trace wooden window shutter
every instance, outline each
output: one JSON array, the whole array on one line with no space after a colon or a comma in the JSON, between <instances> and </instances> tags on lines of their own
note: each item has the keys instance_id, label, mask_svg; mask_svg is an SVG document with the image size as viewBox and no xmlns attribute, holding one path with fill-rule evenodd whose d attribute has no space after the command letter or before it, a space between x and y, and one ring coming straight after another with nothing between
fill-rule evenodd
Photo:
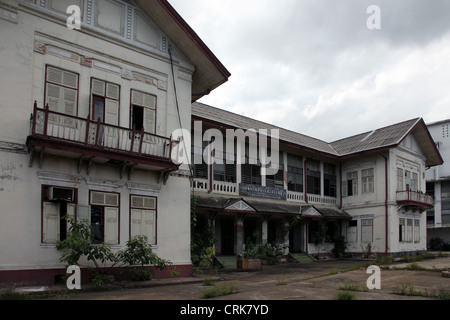
<instances>
[{"instance_id":1,"label":"wooden window shutter","mask_svg":"<svg viewBox=\"0 0 450 320\"><path fill-rule=\"evenodd\" d=\"M131 237L142 235L147 236L149 244L156 244L156 232L155 228L156 212L155 210L151 210L131 209Z\"/></svg>"},{"instance_id":2,"label":"wooden window shutter","mask_svg":"<svg viewBox=\"0 0 450 320\"><path fill-rule=\"evenodd\" d=\"M77 222L80 223L84 223L90 225L91 223L91 213L90 206L82 205L78 205L77 208Z\"/></svg>"},{"instance_id":3,"label":"wooden window shutter","mask_svg":"<svg viewBox=\"0 0 450 320\"><path fill-rule=\"evenodd\" d=\"M62 107L63 109L61 111L66 114L75 116L76 115L77 95L77 91L70 89L64 88L60 88L63 89L64 102L64 104Z\"/></svg>"},{"instance_id":4,"label":"wooden window shutter","mask_svg":"<svg viewBox=\"0 0 450 320\"><path fill-rule=\"evenodd\" d=\"M67 203L67 216L69 216L73 221L75 220L76 206L75 204L71 203ZM69 220L67 220L67 232L68 232L71 226L71 224Z\"/></svg>"},{"instance_id":5,"label":"wooden window shutter","mask_svg":"<svg viewBox=\"0 0 450 320\"><path fill-rule=\"evenodd\" d=\"M92 94L98 95L104 97L105 95L105 82L96 79L92 79Z\"/></svg>"},{"instance_id":6,"label":"wooden window shutter","mask_svg":"<svg viewBox=\"0 0 450 320\"><path fill-rule=\"evenodd\" d=\"M146 108L144 110L144 128L145 132L147 132L153 134L155 133L155 120L156 112L154 109Z\"/></svg>"},{"instance_id":7,"label":"wooden window shutter","mask_svg":"<svg viewBox=\"0 0 450 320\"><path fill-rule=\"evenodd\" d=\"M59 112L71 115L76 115L77 103L78 81L78 74L51 67L47 67L47 72L46 99L47 102L51 111Z\"/></svg>"},{"instance_id":8,"label":"wooden window shutter","mask_svg":"<svg viewBox=\"0 0 450 320\"><path fill-rule=\"evenodd\" d=\"M120 87L117 85L109 83L107 83L106 86L106 97L109 98L116 100L119 100L119 91Z\"/></svg>"},{"instance_id":9,"label":"wooden window shutter","mask_svg":"<svg viewBox=\"0 0 450 320\"><path fill-rule=\"evenodd\" d=\"M47 243L54 244L59 240L60 229L60 219L59 215L60 207L58 203L44 202L43 207L44 210L43 215L43 243Z\"/></svg>"},{"instance_id":10,"label":"wooden window shutter","mask_svg":"<svg viewBox=\"0 0 450 320\"><path fill-rule=\"evenodd\" d=\"M109 99L105 99L105 123L110 124L116 126L118 126L119 122L119 105L118 101Z\"/></svg>"},{"instance_id":11,"label":"wooden window shutter","mask_svg":"<svg viewBox=\"0 0 450 320\"><path fill-rule=\"evenodd\" d=\"M119 211L118 208L105 207L105 242L111 244L118 244L119 242L118 236L119 234L119 219L118 215Z\"/></svg>"}]
</instances>

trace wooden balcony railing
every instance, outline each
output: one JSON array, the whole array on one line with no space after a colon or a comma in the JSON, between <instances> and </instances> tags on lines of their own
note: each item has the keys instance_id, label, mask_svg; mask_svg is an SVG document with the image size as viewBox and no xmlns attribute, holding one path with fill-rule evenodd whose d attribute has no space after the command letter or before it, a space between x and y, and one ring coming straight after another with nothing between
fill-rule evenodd
<instances>
[{"instance_id":1,"label":"wooden balcony railing","mask_svg":"<svg viewBox=\"0 0 450 320\"><path fill-rule=\"evenodd\" d=\"M401 205L406 205L418 207L426 209L430 209L434 207L434 200L432 196L420 192L408 190L403 190L405 191L397 191L396 199L397 197L397 203Z\"/></svg>"},{"instance_id":2,"label":"wooden balcony railing","mask_svg":"<svg viewBox=\"0 0 450 320\"><path fill-rule=\"evenodd\" d=\"M93 150L100 151L111 154L115 153L124 155L128 157L128 161L133 161L133 157L150 158L173 164L172 159L172 149L177 142L172 139L148 133L143 130L130 129L103 123L96 121L92 121L89 116L85 119L49 110L48 106L44 109L38 108L35 102L33 114L31 116L31 126L30 131L32 140L35 138L48 142L61 143L69 147L80 147L86 150Z\"/></svg>"}]
</instances>

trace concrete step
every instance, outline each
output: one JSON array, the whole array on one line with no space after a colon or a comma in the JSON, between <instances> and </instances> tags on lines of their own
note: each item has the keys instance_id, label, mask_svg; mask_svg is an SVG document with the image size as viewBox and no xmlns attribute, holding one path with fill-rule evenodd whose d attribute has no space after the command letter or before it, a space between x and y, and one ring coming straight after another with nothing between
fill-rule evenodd
<instances>
[{"instance_id":1,"label":"concrete step","mask_svg":"<svg viewBox=\"0 0 450 320\"><path fill-rule=\"evenodd\" d=\"M297 261L301 263L308 263L313 262L316 260L311 256L303 252L299 253L289 253L290 257Z\"/></svg>"}]
</instances>

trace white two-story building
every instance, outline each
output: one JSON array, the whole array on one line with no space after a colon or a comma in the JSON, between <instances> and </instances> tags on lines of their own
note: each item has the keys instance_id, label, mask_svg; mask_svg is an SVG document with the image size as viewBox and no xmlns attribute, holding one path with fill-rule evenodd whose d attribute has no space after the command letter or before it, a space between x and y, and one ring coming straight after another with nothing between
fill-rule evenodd
<instances>
[{"instance_id":1,"label":"white two-story building","mask_svg":"<svg viewBox=\"0 0 450 320\"><path fill-rule=\"evenodd\" d=\"M241 255L248 238L259 244L274 243L287 245L286 253L299 251L319 255L330 254L334 246L333 239L337 236L344 236L347 244L346 252L353 255L372 253L394 255L426 251L426 209L433 208L433 198L426 194L425 172L430 167L442 164L442 158L421 118L413 119L329 143L201 103L194 103L192 110L193 125L192 158L194 179L193 186L197 214L205 219L203 225L209 225L215 236L216 255ZM265 162L250 152L252 148L251 132L256 132L259 139L267 137L268 156L275 144L270 132L278 129L278 153L277 173L263 174ZM238 148L241 142L237 137L226 139L229 132L240 132L245 139L245 148ZM317 235L322 235L321 240L317 241Z\"/></svg>"},{"instance_id":2,"label":"white two-story building","mask_svg":"<svg viewBox=\"0 0 450 320\"><path fill-rule=\"evenodd\" d=\"M171 261L181 274L189 274L192 269L190 254L190 200L188 167L177 163L178 138L171 135L178 128L190 130L192 102L228 80L230 74L209 49L166 0L132 1L107 0L1 0L0 5L0 90L2 115L0 119L0 284L20 283L51 284L56 276L65 274L65 266L59 262L60 254L54 245L68 234L65 214L90 221L97 242L111 244L113 251L123 248L127 240L136 235L146 235L158 256Z\"/></svg>"}]
</instances>

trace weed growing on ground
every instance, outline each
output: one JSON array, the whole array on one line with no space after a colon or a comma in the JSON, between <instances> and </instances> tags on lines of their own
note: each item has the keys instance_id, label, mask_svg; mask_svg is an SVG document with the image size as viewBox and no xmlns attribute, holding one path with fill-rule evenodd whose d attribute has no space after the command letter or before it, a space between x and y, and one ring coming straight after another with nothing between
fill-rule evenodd
<instances>
[{"instance_id":1,"label":"weed growing on ground","mask_svg":"<svg viewBox=\"0 0 450 320\"><path fill-rule=\"evenodd\" d=\"M335 293L335 299L338 300L353 300L356 296L353 292L347 291L339 291Z\"/></svg>"},{"instance_id":2,"label":"weed growing on ground","mask_svg":"<svg viewBox=\"0 0 450 320\"><path fill-rule=\"evenodd\" d=\"M414 287L414 285L408 283L406 284L401 284L395 287L394 286L393 292L394 294L410 296L416 296L446 300L450 300L450 292L443 289L442 288L438 290L434 289L429 290L426 288L423 290L418 289Z\"/></svg>"},{"instance_id":3,"label":"weed growing on ground","mask_svg":"<svg viewBox=\"0 0 450 320\"><path fill-rule=\"evenodd\" d=\"M213 286L209 288L203 292L202 297L203 299L207 299L231 294L236 293L238 292L238 288L236 284L232 282L228 283L221 283L223 284Z\"/></svg>"},{"instance_id":4,"label":"weed growing on ground","mask_svg":"<svg viewBox=\"0 0 450 320\"><path fill-rule=\"evenodd\" d=\"M283 279L278 279L276 285L286 285L287 283L287 281Z\"/></svg>"},{"instance_id":5,"label":"weed growing on ground","mask_svg":"<svg viewBox=\"0 0 450 320\"><path fill-rule=\"evenodd\" d=\"M367 286L356 282L352 282L354 283L349 283L341 286L337 289L339 290L348 291L354 291L367 292L368 290Z\"/></svg>"}]
</instances>

